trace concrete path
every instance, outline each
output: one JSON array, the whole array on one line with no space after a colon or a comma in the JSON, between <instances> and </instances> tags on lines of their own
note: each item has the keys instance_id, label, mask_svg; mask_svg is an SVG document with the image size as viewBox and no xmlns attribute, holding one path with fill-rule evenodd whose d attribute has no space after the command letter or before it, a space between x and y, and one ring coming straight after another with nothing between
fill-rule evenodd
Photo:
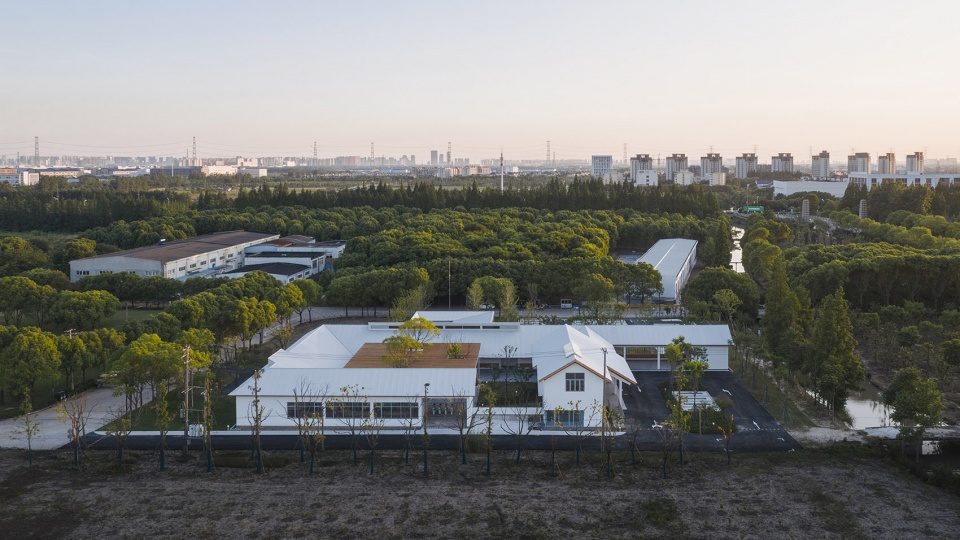
<instances>
[{"instance_id":1,"label":"concrete path","mask_svg":"<svg viewBox=\"0 0 960 540\"><path fill-rule=\"evenodd\" d=\"M59 420L57 412L58 406L54 405L33 413L35 422L39 425L39 432L33 436L32 447L39 450L57 449L69 443L68 433L69 427L68 422ZM113 388L105 387L92 389L80 394L81 399L86 399L89 418L86 424L89 433L109 423L113 411L124 408L124 396L113 396ZM24 433L24 422L22 417L0 420L0 448L10 448L27 449L27 439ZM145 395L143 399L147 400L149 396Z\"/></svg>"}]
</instances>

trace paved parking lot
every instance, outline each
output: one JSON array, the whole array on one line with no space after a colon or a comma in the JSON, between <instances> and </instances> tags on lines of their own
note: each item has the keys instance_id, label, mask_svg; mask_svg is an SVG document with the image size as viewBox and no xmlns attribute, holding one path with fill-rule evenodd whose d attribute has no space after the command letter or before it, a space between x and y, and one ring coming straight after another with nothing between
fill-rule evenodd
<instances>
[{"instance_id":1,"label":"paved parking lot","mask_svg":"<svg viewBox=\"0 0 960 540\"><path fill-rule=\"evenodd\" d=\"M782 451L797 450L802 448L787 432L739 382L730 372L708 372L700 379L708 394L716 398L722 395L728 395L734 404L732 412L737 429L731 444L733 450L759 451L763 450ZM626 390L624 397L627 419L636 421L642 428L638 441L644 448L659 444L660 438L654 425L668 418L669 412L658 385L670 377L667 371L639 371L633 373L639 384ZM720 450L724 445L719 432L701 435L688 434L683 437L689 448L702 451Z\"/></svg>"}]
</instances>

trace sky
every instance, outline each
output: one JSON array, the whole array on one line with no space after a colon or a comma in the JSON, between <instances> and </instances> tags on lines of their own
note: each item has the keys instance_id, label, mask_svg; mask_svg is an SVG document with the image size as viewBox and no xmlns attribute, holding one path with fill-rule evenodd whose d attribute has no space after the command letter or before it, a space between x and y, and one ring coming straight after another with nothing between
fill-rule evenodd
<instances>
[{"instance_id":1,"label":"sky","mask_svg":"<svg viewBox=\"0 0 960 540\"><path fill-rule=\"evenodd\" d=\"M488 158L503 152L507 159L544 159L548 139L558 161L608 153L621 160L624 142L630 155L684 153L695 159L712 149L729 157L756 149L762 164L777 152L793 152L799 162L824 149L840 164L851 150L904 154L924 150L932 158L960 155L960 67L957 62L960 2L952 1L618 1L268 1L57 1L5 3L0 41L0 155L32 154L34 137L40 137L41 155L184 155L196 136L198 156L312 156L314 141L320 157L369 154L372 141L377 156L416 155L420 162L452 143L453 157Z\"/></svg>"}]
</instances>

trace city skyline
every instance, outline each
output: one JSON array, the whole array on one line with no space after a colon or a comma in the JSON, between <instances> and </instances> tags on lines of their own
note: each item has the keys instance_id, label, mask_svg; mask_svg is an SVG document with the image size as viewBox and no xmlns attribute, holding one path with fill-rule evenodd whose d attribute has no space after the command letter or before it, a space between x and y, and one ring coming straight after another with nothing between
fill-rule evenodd
<instances>
[{"instance_id":1,"label":"city skyline","mask_svg":"<svg viewBox=\"0 0 960 540\"><path fill-rule=\"evenodd\" d=\"M931 158L960 156L960 144L950 130L960 119L960 106L953 97L960 75L952 69L951 22L960 12L954 3L930 2L906 11L896 2L861 4L811 2L794 11L759 1L725 5L701 2L676 6L637 2L413 3L289 3L282 6L243 2L167 3L155 5L51 2L42 4L18 3L6 7L11 25L0 39L0 67L11 82L0 89L0 100L7 104L0 130L0 155L33 154L34 137L40 137L41 155L187 155L196 136L198 157L259 156L312 156L315 141L319 157L369 156L372 141L378 156L416 155L420 164L452 142L453 156L478 162L504 153L509 160L545 159L548 139L557 161L609 154L620 162L626 142L628 155L685 153L693 160L712 152L730 158L755 151L762 164L780 152L791 152L800 164L825 149L839 162L852 152L909 154L920 150ZM917 31L923 39L905 39Z\"/></svg>"}]
</instances>

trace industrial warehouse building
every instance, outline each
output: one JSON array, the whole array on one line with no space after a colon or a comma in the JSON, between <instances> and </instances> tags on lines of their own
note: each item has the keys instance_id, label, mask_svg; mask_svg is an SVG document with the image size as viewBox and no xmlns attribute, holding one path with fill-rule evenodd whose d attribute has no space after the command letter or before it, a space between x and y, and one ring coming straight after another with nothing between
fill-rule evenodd
<instances>
[{"instance_id":1,"label":"industrial warehouse building","mask_svg":"<svg viewBox=\"0 0 960 540\"><path fill-rule=\"evenodd\" d=\"M147 246L99 256L70 261L70 278L73 283L86 276L113 273L129 272L144 277L158 276L176 279L184 279L192 277L216 275L236 268L243 263L245 248L278 239L280 235L241 231L229 231L203 235L184 240L166 241L161 240L157 245Z\"/></svg>"},{"instance_id":2,"label":"industrial warehouse building","mask_svg":"<svg viewBox=\"0 0 960 540\"><path fill-rule=\"evenodd\" d=\"M525 411L530 416L541 415L548 426L557 421L576 426L599 426L600 417L588 411L604 401L611 408L625 409L623 394L625 387L638 384L632 371L669 369L663 351L672 339L683 336L688 343L705 349L710 370L727 370L730 333L727 325L529 325L494 321L492 311L468 312L427 311L413 315L432 321L441 331L419 360L404 368L389 367L381 359L386 351L383 340L394 335L400 323L375 322L352 325L324 325L310 332L291 346L272 355L257 382L251 378L229 394L236 398L236 426L251 426L255 398L253 388L257 385L264 427L275 429L292 428L304 411L323 415L327 426L333 430L358 418L392 427L420 425L426 408L433 415L449 415L458 410L471 416L479 411L478 386L481 382L509 380L535 384L539 406ZM459 344L461 355L448 357L450 344ZM559 407L562 418L553 417Z\"/></svg>"},{"instance_id":3,"label":"industrial warehouse building","mask_svg":"<svg viewBox=\"0 0 960 540\"><path fill-rule=\"evenodd\" d=\"M619 260L628 264L634 264L641 262L649 264L661 273L663 292L658 298L661 302L681 303L681 291L689 279L697 260L696 255L697 241L688 239L661 239L641 256L629 255L619 257Z\"/></svg>"}]
</instances>

